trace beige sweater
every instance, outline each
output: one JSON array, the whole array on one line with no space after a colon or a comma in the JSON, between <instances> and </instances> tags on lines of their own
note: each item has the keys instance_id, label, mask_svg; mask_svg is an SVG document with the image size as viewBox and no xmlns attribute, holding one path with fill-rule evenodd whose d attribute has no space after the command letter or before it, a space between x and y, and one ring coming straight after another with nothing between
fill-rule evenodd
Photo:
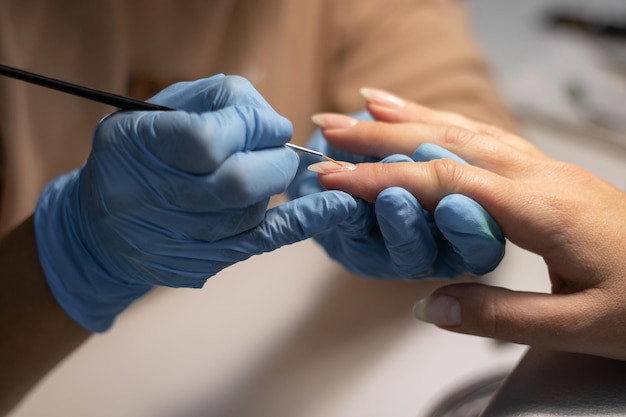
<instances>
[{"instance_id":1,"label":"beige sweater","mask_svg":"<svg viewBox=\"0 0 626 417\"><path fill-rule=\"evenodd\" d=\"M304 143L313 128L310 119L312 113L322 111L356 111L364 106L358 94L359 87L370 86L384 88L434 107L456 110L481 119L507 126L511 123L496 94L484 62L473 42L462 3L450 0L212 0L0 0L0 62L66 80L145 99L174 81L202 78L218 73L237 74L247 77L279 112L293 121L295 130L294 142ZM79 166L88 154L94 125L112 108L13 80L0 79L0 132L4 153L2 172L3 188L0 216L0 234L30 214L44 185L53 178Z\"/></svg>"}]
</instances>

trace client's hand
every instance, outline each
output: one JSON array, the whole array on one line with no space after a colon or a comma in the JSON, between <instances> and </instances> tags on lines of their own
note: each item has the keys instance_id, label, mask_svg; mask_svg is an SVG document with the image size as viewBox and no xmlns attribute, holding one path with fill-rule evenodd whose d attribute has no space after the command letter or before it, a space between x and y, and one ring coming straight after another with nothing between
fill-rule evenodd
<instances>
[{"instance_id":1,"label":"client's hand","mask_svg":"<svg viewBox=\"0 0 626 417\"><path fill-rule=\"evenodd\" d=\"M501 232L491 217L479 204L462 195L451 196L441 201L434 215L422 209L419 200L402 188L390 188L381 193L372 202L358 201L358 209L344 222L315 236L315 240L322 245L328 254L350 271L365 276L388 279L451 278L469 273L484 274L493 270L503 258L505 245ZM392 151L373 154L367 151L344 152L330 146L318 128L306 145L338 160L352 162L379 161L390 163L412 160L407 156L399 155ZM323 191L315 173L306 170L306 166L320 159L303 154L297 176L288 189L290 196L299 197ZM317 122L322 124L326 122L345 127L351 126L358 120L373 120L368 112L361 112L352 117L341 115L318 115Z\"/></svg>"},{"instance_id":2,"label":"client's hand","mask_svg":"<svg viewBox=\"0 0 626 417\"><path fill-rule=\"evenodd\" d=\"M369 108L376 118L393 122L359 122L348 128L326 130L325 135L332 146L345 151L381 155L393 152L406 152L419 146L414 159L428 162L385 164L376 163L360 164L355 171L337 170L330 164L322 163L320 180L325 188L344 190L367 201L375 201L382 191L391 187L401 187L411 193L430 211L449 195L462 194L478 202L495 218L507 238L519 246L542 256L547 264L552 284L552 294L521 292L477 284L461 284L445 286L416 305L416 316L449 330L561 350L594 354L626 360L626 282L624 275L626 268L626 193L577 166L553 160L521 138L457 115L430 110L409 102L400 104L395 107L372 102ZM461 164L450 158L430 160L433 152L440 154L446 150L452 152L472 165Z\"/></svg>"}]
</instances>

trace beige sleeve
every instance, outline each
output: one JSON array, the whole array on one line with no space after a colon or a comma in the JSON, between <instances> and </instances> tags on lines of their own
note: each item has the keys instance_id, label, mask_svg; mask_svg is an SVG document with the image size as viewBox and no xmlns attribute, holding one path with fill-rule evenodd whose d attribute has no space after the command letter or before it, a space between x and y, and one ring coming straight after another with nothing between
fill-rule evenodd
<instances>
[{"instance_id":1,"label":"beige sleeve","mask_svg":"<svg viewBox=\"0 0 626 417\"><path fill-rule=\"evenodd\" d=\"M454 0L371 0L364 2L357 0L346 0L340 2L330 1L332 37L331 51L334 55L331 84L332 99L338 108L353 110L362 105L362 99L358 95L358 89L363 86L382 88L431 107L459 112L479 120L514 130L515 124L500 98L485 59L475 40L468 11L462 2Z\"/></svg>"}]
</instances>

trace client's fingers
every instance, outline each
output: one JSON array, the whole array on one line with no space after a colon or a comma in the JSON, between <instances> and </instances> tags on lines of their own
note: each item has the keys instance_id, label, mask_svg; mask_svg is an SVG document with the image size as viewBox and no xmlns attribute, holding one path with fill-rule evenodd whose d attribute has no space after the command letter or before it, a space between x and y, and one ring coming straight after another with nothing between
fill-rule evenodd
<instances>
[{"instance_id":1,"label":"client's fingers","mask_svg":"<svg viewBox=\"0 0 626 417\"><path fill-rule=\"evenodd\" d=\"M619 323L618 317L624 314L623 308L607 299L606 295L601 289L593 288L574 294L559 295L519 292L478 284L456 284L440 288L431 296L419 301L414 308L415 315L420 319L451 331L482 336L551 349L589 353L626 360L626 338L622 329L616 329L608 323Z\"/></svg>"},{"instance_id":2,"label":"client's fingers","mask_svg":"<svg viewBox=\"0 0 626 417\"><path fill-rule=\"evenodd\" d=\"M309 169L319 173L319 182L327 189L336 189L345 191L354 196L372 202L384 189L396 186L404 188L416 197L426 209L433 210L440 199L449 194L463 194L477 201L489 212L494 208L505 203L514 188L513 181L486 170L466 164L461 164L449 159L438 159L427 162L398 162L393 164L371 163L358 164L354 170L348 170L330 162L324 162L310 166Z\"/></svg>"},{"instance_id":3,"label":"client's fingers","mask_svg":"<svg viewBox=\"0 0 626 417\"><path fill-rule=\"evenodd\" d=\"M532 152L537 151L529 142L496 126L476 121L457 113L435 110L405 99L383 90L367 87L360 89L361 94L367 101L366 107L372 116L377 120L392 123L405 123L410 122L426 124L453 126L464 128L475 133L493 137L521 151Z\"/></svg>"},{"instance_id":4,"label":"client's fingers","mask_svg":"<svg viewBox=\"0 0 626 417\"><path fill-rule=\"evenodd\" d=\"M546 159L539 151L522 152L503 141L456 126L415 123L400 123L394 124L379 122L361 121L346 128L334 128L326 123L323 132L327 140L332 147L351 153L375 156L379 158L398 153L412 156L416 149L424 143L433 143L452 152L471 164L504 174L526 169L533 159Z\"/></svg>"},{"instance_id":5,"label":"client's fingers","mask_svg":"<svg viewBox=\"0 0 626 417\"><path fill-rule=\"evenodd\" d=\"M412 122L423 123L450 125L461 127L475 132L498 136L504 133L502 130L494 126L478 122L456 113L431 109L400 97L384 90L369 87L365 87L360 90L361 95L367 100L367 108L375 119L382 121L396 123Z\"/></svg>"}]
</instances>

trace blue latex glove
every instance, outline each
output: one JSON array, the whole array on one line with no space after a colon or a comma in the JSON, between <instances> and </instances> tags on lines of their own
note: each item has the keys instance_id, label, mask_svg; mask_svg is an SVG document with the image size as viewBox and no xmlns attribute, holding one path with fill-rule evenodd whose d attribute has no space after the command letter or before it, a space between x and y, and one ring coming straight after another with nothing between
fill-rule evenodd
<instances>
[{"instance_id":1,"label":"blue latex glove","mask_svg":"<svg viewBox=\"0 0 626 417\"><path fill-rule=\"evenodd\" d=\"M324 232L314 237L331 257L339 262L351 272L366 276L387 279L452 278L468 273L484 274L493 270L500 262L504 254L505 245L503 235L492 217L477 203L463 195L450 195L441 200L433 214L424 210L416 199L404 189L395 187L383 191L373 204L358 200L358 210L336 228ZM303 154L297 176L287 190L293 199L323 190L315 174L306 170L306 166L319 160ZM335 150L329 146L318 128L306 146L321 151L335 159L353 162L373 161L375 159ZM421 146L413 157L419 161L445 157L459 158L444 149L431 146ZM383 162L413 161L409 157L397 155L384 158ZM357 114L357 118L366 119L369 115Z\"/></svg>"},{"instance_id":2,"label":"blue latex glove","mask_svg":"<svg viewBox=\"0 0 626 417\"><path fill-rule=\"evenodd\" d=\"M181 110L168 112L117 112L105 118L95 130L91 154L83 167L51 182L42 193L35 212L36 239L41 263L54 296L71 317L91 331L105 331L121 311L156 285L176 287L201 287L207 279L231 264L309 237L343 221L357 207L354 199L343 192L317 193L265 211L270 196L284 191L296 172L299 158L293 151L282 146L293 135L290 122L277 114L245 79L238 77L215 76L205 80L177 84L159 93L152 101Z\"/></svg>"}]
</instances>

